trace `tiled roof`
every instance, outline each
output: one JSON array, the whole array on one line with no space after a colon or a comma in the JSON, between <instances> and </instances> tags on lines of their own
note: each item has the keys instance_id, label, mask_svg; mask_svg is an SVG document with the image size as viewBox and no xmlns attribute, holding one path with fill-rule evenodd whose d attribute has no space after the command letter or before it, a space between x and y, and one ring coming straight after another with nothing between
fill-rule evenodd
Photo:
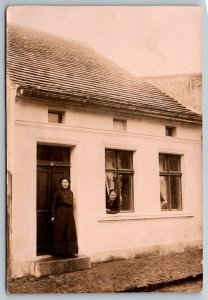
<instances>
[{"instance_id":1,"label":"tiled roof","mask_svg":"<svg viewBox=\"0 0 208 300\"><path fill-rule=\"evenodd\" d=\"M8 25L7 66L7 71L12 80L20 86L26 94L43 99L50 99L51 102L58 101L74 105L81 103L84 105L110 109L119 109L126 111L155 114L187 120L197 121L201 121L201 116L184 107L177 101L150 84L132 75L92 49L80 43L14 24Z\"/></svg>"}]
</instances>

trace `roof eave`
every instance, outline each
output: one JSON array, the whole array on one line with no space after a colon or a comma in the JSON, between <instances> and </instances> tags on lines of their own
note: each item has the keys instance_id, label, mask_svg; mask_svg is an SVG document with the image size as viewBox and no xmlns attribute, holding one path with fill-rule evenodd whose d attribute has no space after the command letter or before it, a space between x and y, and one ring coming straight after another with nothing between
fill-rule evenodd
<instances>
[{"instance_id":1,"label":"roof eave","mask_svg":"<svg viewBox=\"0 0 208 300\"><path fill-rule=\"evenodd\" d=\"M200 115L194 116L187 116L179 114L179 113L155 110L151 109L146 109L128 105L124 104L109 103L93 101L86 96L62 95L49 94L45 93L44 94L39 91L26 91L20 88L17 93L16 100L24 100L42 103L42 104L53 105L51 104L66 106L92 109L100 111L114 112L137 116L142 116L151 117L159 119L163 119L188 123L197 124L202 125L202 118Z\"/></svg>"}]
</instances>

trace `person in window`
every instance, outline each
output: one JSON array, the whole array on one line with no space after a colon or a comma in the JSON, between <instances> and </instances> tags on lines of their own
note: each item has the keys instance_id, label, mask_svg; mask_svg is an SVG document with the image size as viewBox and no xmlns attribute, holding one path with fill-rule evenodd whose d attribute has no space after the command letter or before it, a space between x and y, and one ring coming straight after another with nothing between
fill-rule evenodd
<instances>
[{"instance_id":1,"label":"person in window","mask_svg":"<svg viewBox=\"0 0 208 300\"><path fill-rule=\"evenodd\" d=\"M160 200L161 210L169 209L168 208L167 203L165 199L161 196L160 195Z\"/></svg>"},{"instance_id":2,"label":"person in window","mask_svg":"<svg viewBox=\"0 0 208 300\"><path fill-rule=\"evenodd\" d=\"M78 253L78 248L76 230L75 221L73 213L73 194L69 187L69 180L66 178L62 178L60 181L60 188L54 195L52 202L52 210L51 212L52 216L51 220L53 223L52 249L53 255L57 257L72 257Z\"/></svg>"},{"instance_id":3,"label":"person in window","mask_svg":"<svg viewBox=\"0 0 208 300\"><path fill-rule=\"evenodd\" d=\"M167 202L167 185L166 181L164 177L160 176L160 202L161 210L163 210L168 209Z\"/></svg>"},{"instance_id":4,"label":"person in window","mask_svg":"<svg viewBox=\"0 0 208 300\"><path fill-rule=\"evenodd\" d=\"M106 213L110 214L117 213L118 209L118 203L117 194L115 189L111 189L109 192L109 194L106 200Z\"/></svg>"}]
</instances>

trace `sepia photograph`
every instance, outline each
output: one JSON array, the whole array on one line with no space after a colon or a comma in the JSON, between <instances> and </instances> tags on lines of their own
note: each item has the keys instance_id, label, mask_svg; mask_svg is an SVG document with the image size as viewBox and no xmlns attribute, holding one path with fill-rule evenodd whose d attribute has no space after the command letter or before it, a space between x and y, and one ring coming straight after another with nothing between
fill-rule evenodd
<instances>
[{"instance_id":1,"label":"sepia photograph","mask_svg":"<svg viewBox=\"0 0 208 300\"><path fill-rule=\"evenodd\" d=\"M6 76L7 192L7 294L101 293L178 292L201 292L203 287L202 182L202 12L201 6L8 6L6 22Z\"/></svg>"}]
</instances>

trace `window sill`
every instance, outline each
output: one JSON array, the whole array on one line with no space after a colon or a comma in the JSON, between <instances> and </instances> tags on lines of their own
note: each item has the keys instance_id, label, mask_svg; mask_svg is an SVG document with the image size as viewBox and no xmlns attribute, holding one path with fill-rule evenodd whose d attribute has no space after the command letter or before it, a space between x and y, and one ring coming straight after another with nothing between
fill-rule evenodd
<instances>
[{"instance_id":1,"label":"window sill","mask_svg":"<svg viewBox=\"0 0 208 300\"><path fill-rule=\"evenodd\" d=\"M128 214L130 215L117 214L104 216L97 219L97 222L105 222L124 221L145 220L146 219L155 219L174 218L185 218L194 217L193 213L191 212L186 212L176 211L172 212L168 211L169 212L164 211L159 214L149 215L142 215Z\"/></svg>"}]
</instances>

